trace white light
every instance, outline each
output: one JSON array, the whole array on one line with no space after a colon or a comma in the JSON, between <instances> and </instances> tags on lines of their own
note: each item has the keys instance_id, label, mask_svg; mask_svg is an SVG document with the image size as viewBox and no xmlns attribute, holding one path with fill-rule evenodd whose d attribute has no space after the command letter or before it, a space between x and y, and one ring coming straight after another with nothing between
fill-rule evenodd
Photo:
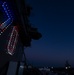
<instances>
[{"instance_id":1,"label":"white light","mask_svg":"<svg viewBox=\"0 0 74 75\"><path fill-rule=\"evenodd\" d=\"M24 69L23 68L25 67L21 65L20 68Z\"/></svg>"},{"instance_id":2,"label":"white light","mask_svg":"<svg viewBox=\"0 0 74 75\"><path fill-rule=\"evenodd\" d=\"M68 67L65 67L65 69L68 69Z\"/></svg>"},{"instance_id":3,"label":"white light","mask_svg":"<svg viewBox=\"0 0 74 75\"><path fill-rule=\"evenodd\" d=\"M8 54L12 55L11 51L10 53L9 51Z\"/></svg>"},{"instance_id":4,"label":"white light","mask_svg":"<svg viewBox=\"0 0 74 75\"><path fill-rule=\"evenodd\" d=\"M3 33L2 31L1 33Z\"/></svg>"}]
</instances>

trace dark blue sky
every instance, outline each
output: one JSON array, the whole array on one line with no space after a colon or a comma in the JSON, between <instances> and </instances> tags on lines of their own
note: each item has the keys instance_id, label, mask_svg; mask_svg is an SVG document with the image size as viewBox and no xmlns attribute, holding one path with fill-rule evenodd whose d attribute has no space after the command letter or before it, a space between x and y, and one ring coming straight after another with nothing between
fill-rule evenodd
<instances>
[{"instance_id":1,"label":"dark blue sky","mask_svg":"<svg viewBox=\"0 0 74 75\"><path fill-rule=\"evenodd\" d=\"M33 8L32 13L30 18L30 22L32 23L34 27L37 27L40 32L41 32L43 36L40 40L36 41L33 41L32 44L31 48L27 48L25 52L26 52L27 60L33 64L40 65L40 64L44 65L48 65L61 66L61 65L64 66L66 60L68 60L71 64L72 66L74 62L74 1L72 0L26 0L28 4L30 4L32 7Z\"/></svg>"}]
</instances>

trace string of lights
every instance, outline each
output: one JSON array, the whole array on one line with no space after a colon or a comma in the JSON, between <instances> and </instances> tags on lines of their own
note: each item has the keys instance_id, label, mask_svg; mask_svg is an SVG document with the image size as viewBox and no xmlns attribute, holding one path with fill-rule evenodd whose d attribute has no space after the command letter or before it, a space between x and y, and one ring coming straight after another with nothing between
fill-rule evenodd
<instances>
[{"instance_id":1,"label":"string of lights","mask_svg":"<svg viewBox=\"0 0 74 75\"><path fill-rule=\"evenodd\" d=\"M3 22L0 26L1 31L2 30L0 33L1 36L1 33L2 33L12 24L13 20L12 15L11 17L11 13L8 7L6 2L5 1L2 5L2 7L4 10L4 11L6 14L8 18L7 20Z\"/></svg>"},{"instance_id":2,"label":"string of lights","mask_svg":"<svg viewBox=\"0 0 74 75\"><path fill-rule=\"evenodd\" d=\"M15 51L14 52L18 38L18 34L16 26L14 26L12 30L12 31L8 44L7 48L8 52L7 53L11 55L13 55Z\"/></svg>"}]
</instances>

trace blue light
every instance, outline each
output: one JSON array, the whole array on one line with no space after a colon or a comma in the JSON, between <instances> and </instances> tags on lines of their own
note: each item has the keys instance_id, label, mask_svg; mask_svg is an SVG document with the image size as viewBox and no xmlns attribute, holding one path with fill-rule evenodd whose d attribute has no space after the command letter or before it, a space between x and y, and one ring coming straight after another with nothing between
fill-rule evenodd
<instances>
[{"instance_id":1,"label":"blue light","mask_svg":"<svg viewBox=\"0 0 74 75\"><path fill-rule=\"evenodd\" d=\"M8 26L10 26L13 21L13 19L10 13L11 13L8 7L6 2L5 1L2 5L3 8L8 18L8 19L1 24L0 29L2 29L4 32L6 30ZM3 33L2 31L1 33Z\"/></svg>"}]
</instances>

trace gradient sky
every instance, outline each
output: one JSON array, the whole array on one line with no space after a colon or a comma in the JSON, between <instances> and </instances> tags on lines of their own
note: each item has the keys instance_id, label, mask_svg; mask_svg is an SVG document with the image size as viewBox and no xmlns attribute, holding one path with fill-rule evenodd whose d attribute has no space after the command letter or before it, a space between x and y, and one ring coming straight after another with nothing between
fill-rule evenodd
<instances>
[{"instance_id":1,"label":"gradient sky","mask_svg":"<svg viewBox=\"0 0 74 75\"><path fill-rule=\"evenodd\" d=\"M32 64L38 65L51 66L64 66L66 60L68 60L73 67L74 65L74 0L26 0L28 4L30 4L32 7L33 8L32 13L30 18L30 22L32 23L34 27L37 27L40 32L41 32L43 36L40 40L36 41L34 40L32 41L32 45L31 47L26 49L25 52L27 57L27 61Z\"/></svg>"}]
</instances>

